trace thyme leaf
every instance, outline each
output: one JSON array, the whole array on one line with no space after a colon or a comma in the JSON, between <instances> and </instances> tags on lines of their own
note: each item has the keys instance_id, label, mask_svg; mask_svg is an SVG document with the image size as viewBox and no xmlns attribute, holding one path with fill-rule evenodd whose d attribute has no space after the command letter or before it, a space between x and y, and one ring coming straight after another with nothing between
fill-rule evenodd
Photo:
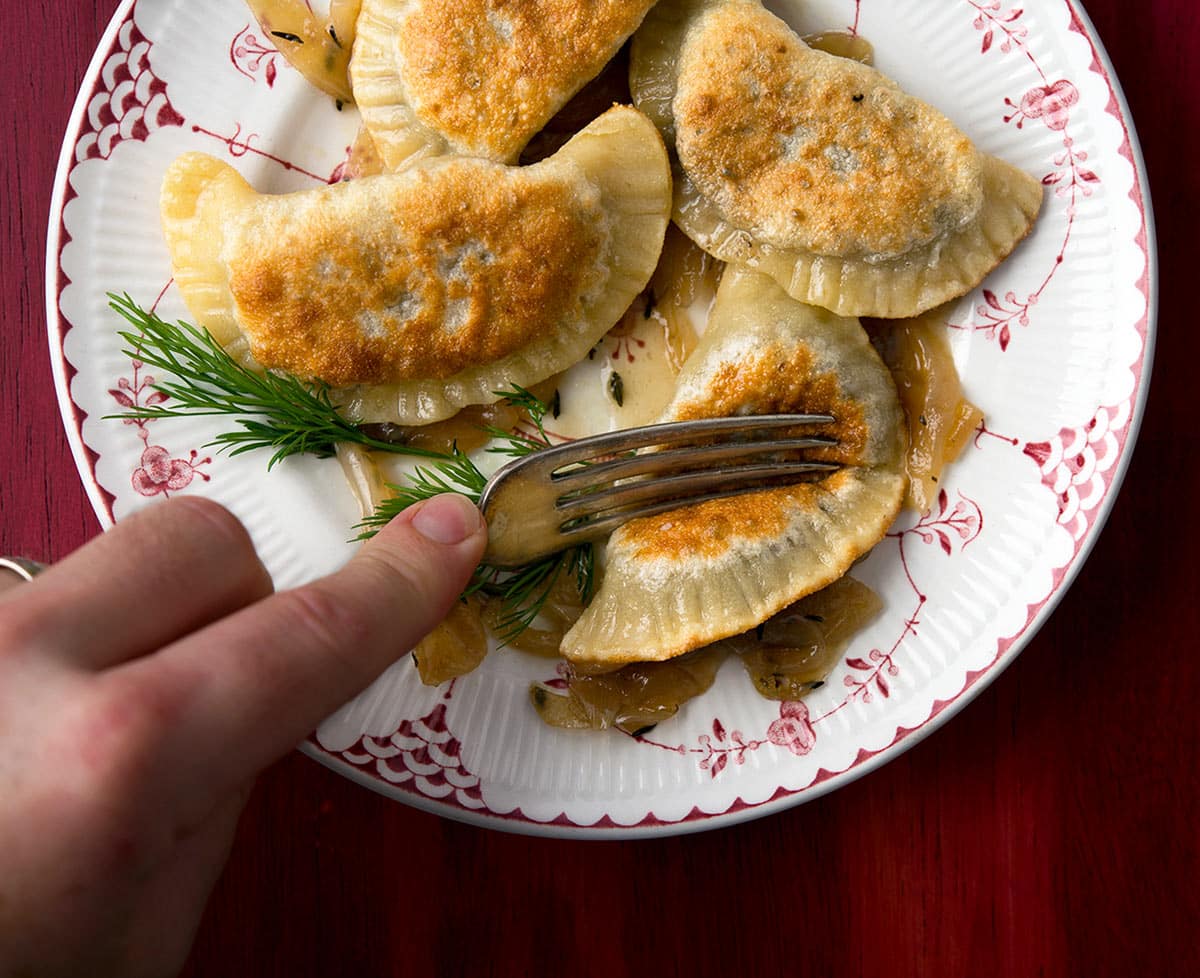
<instances>
[{"instance_id":1,"label":"thyme leaf","mask_svg":"<svg viewBox=\"0 0 1200 978\"><path fill-rule=\"evenodd\" d=\"M624 401L624 384L622 376L614 370L610 376L608 386L609 392L618 407L623 407Z\"/></svg>"}]
</instances>

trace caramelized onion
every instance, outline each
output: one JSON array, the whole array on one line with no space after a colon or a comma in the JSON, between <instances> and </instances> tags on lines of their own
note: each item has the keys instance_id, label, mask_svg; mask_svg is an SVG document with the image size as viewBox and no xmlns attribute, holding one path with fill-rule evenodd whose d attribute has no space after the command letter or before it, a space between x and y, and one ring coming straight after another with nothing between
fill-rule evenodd
<instances>
[{"instance_id":1,"label":"caramelized onion","mask_svg":"<svg viewBox=\"0 0 1200 978\"><path fill-rule=\"evenodd\" d=\"M483 447L491 440L491 435L484 429L495 428L512 431L524 418L522 411L502 401L493 404L469 406L447 420L426 425L413 427L390 424L366 425L363 429L378 439L421 449L449 454L456 445L461 452L469 453Z\"/></svg>"},{"instance_id":2,"label":"caramelized onion","mask_svg":"<svg viewBox=\"0 0 1200 978\"><path fill-rule=\"evenodd\" d=\"M870 588L848 575L823 589L800 600L767 621L757 630L730 641L741 656L743 664L757 691L766 698L776 700L797 700L822 684L855 634L882 609L882 601Z\"/></svg>"},{"instance_id":3,"label":"caramelized onion","mask_svg":"<svg viewBox=\"0 0 1200 978\"><path fill-rule=\"evenodd\" d=\"M374 514L381 501L389 495L384 479L371 453L361 446L343 442L336 445L336 455L348 483L358 503L364 519Z\"/></svg>"},{"instance_id":4,"label":"caramelized onion","mask_svg":"<svg viewBox=\"0 0 1200 978\"><path fill-rule=\"evenodd\" d=\"M478 598L471 596L456 602L447 617L427 636L419 643L412 653L421 681L426 685L435 686L473 671L484 659L488 650L487 636L481 617L481 605Z\"/></svg>"},{"instance_id":5,"label":"caramelized onion","mask_svg":"<svg viewBox=\"0 0 1200 978\"><path fill-rule=\"evenodd\" d=\"M665 331L667 354L672 368L676 373L697 345L699 332L692 318L693 311L698 306L707 309L714 298L724 264L698 247L672 223L668 228L661 257L651 281L648 296L634 313L647 317L654 316L662 321Z\"/></svg>"},{"instance_id":6,"label":"caramelized onion","mask_svg":"<svg viewBox=\"0 0 1200 978\"><path fill-rule=\"evenodd\" d=\"M350 149L343 174L343 180L357 179L386 173L386 167L373 138L366 128L361 126Z\"/></svg>"},{"instance_id":7,"label":"caramelized onion","mask_svg":"<svg viewBox=\"0 0 1200 978\"><path fill-rule=\"evenodd\" d=\"M323 19L314 14L306 0L247 0L248 6L264 32L288 61L313 85L346 105L354 102L348 75L348 66L356 34L355 28L362 0L331 0L329 15Z\"/></svg>"},{"instance_id":8,"label":"caramelized onion","mask_svg":"<svg viewBox=\"0 0 1200 978\"><path fill-rule=\"evenodd\" d=\"M586 675L573 670L563 693L541 683L531 686L531 699L538 714L548 725L569 729L605 729L613 727L635 735L675 715L682 705L710 688L726 655L737 652L758 693L772 700L797 700L821 685L854 635L883 607L880 598L866 585L847 575L826 588L804 598L765 622L759 629L669 661L628 665L614 672Z\"/></svg>"},{"instance_id":9,"label":"caramelized onion","mask_svg":"<svg viewBox=\"0 0 1200 978\"><path fill-rule=\"evenodd\" d=\"M937 495L939 481L945 466L957 458L983 419L982 411L966 398L948 343L946 309L941 307L914 319L890 321L874 320L866 324L876 346L893 376L908 420L909 448L906 466L910 482L906 505L923 512L929 509Z\"/></svg>"},{"instance_id":10,"label":"caramelized onion","mask_svg":"<svg viewBox=\"0 0 1200 978\"><path fill-rule=\"evenodd\" d=\"M670 661L630 665L611 673L589 676L574 674L569 679L565 694L543 684L534 684L530 691L531 701L539 716L549 725L566 729L607 729L613 727L635 736L676 714L681 705L708 690L712 685L728 650L718 644Z\"/></svg>"},{"instance_id":11,"label":"caramelized onion","mask_svg":"<svg viewBox=\"0 0 1200 978\"><path fill-rule=\"evenodd\" d=\"M539 619L542 623L533 625L507 641L506 647L546 658L557 658L563 636L583 612L583 601L573 577L563 574L556 580L540 611ZM505 611L499 600L485 602L483 609L483 620L486 628L494 636L502 636L506 630L504 621Z\"/></svg>"}]
</instances>

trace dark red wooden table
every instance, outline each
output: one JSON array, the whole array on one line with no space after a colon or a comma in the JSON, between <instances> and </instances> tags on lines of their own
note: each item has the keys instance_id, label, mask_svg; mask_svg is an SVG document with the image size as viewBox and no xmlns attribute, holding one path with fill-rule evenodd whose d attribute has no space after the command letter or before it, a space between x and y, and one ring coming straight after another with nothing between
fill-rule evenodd
<instances>
[{"instance_id":1,"label":"dark red wooden table","mask_svg":"<svg viewBox=\"0 0 1200 978\"><path fill-rule=\"evenodd\" d=\"M1199 976L1200 741L1200 607L1196 553L1200 456L1194 431L1200 334L1186 297L1197 279L1200 151L1200 15L1193 0L1089 0L1087 6L1125 87L1145 153L1157 215L1161 265L1160 331L1148 413L1125 487L1097 547L1055 615L1011 668L948 726L883 769L835 794L768 819L697 836L642 842L541 841L477 830L416 812L353 785L298 754L265 773L246 813L228 870L215 893L186 973L190 976L596 975L1116 975ZM0 552L58 558L99 532L61 431L46 347L42 269L47 213L59 146L79 79L118 0L65 0L59 4L0 4L0 32L10 47L3 61L3 189L0 225L3 341L0 345Z\"/></svg>"}]
</instances>

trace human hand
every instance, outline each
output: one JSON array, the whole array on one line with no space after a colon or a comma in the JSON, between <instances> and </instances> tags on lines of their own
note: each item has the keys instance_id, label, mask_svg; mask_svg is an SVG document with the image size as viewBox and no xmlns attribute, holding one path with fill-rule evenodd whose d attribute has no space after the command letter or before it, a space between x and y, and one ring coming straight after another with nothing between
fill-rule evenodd
<instances>
[{"instance_id":1,"label":"human hand","mask_svg":"<svg viewBox=\"0 0 1200 978\"><path fill-rule=\"evenodd\" d=\"M272 594L272 585L242 526L223 508L199 498L182 498L142 511L28 583L0 573L0 832L0 977L155 978L176 974L188 952L205 902L228 854L238 816L256 773L300 742L321 720L359 692L443 618L481 556L486 534L479 513L462 497L440 497L405 512L368 543L340 572L296 590Z\"/></svg>"}]
</instances>

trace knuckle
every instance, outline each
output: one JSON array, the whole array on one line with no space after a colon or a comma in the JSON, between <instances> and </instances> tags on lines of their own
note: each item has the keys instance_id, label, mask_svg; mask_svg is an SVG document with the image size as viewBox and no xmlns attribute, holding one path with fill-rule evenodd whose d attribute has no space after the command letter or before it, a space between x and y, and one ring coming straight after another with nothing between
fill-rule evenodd
<instances>
[{"instance_id":1,"label":"knuckle","mask_svg":"<svg viewBox=\"0 0 1200 978\"><path fill-rule=\"evenodd\" d=\"M145 673L136 670L123 674L112 674L98 682L86 710L76 723L85 729L78 730L79 758L85 769L85 775L101 786L103 797L124 800L140 797L154 777L168 732L178 725L196 689L196 684L163 674L161 669Z\"/></svg>"},{"instance_id":2,"label":"knuckle","mask_svg":"<svg viewBox=\"0 0 1200 978\"><path fill-rule=\"evenodd\" d=\"M141 733L130 712L116 703L100 700L74 723L65 727L66 742L62 748L74 750L74 772L78 798L86 801L96 817L107 814L119 819L124 811L137 804L134 800L146 786L150 776L146 736Z\"/></svg>"},{"instance_id":3,"label":"knuckle","mask_svg":"<svg viewBox=\"0 0 1200 978\"><path fill-rule=\"evenodd\" d=\"M269 590L270 580L259 559L248 531L239 519L225 507L214 501L198 496L180 496L168 503L176 517L188 525L188 529L208 537L230 560L230 567L238 572L262 579Z\"/></svg>"},{"instance_id":4,"label":"knuckle","mask_svg":"<svg viewBox=\"0 0 1200 978\"><path fill-rule=\"evenodd\" d=\"M157 797L149 747L151 739L138 732L139 724L122 704L100 697L85 698L71 716L65 718L49 744L55 774L41 780L39 804L44 816L40 822L71 842L73 860L80 872L101 875L130 871L130 859L146 842L154 821L147 821L148 801Z\"/></svg>"}]
</instances>

